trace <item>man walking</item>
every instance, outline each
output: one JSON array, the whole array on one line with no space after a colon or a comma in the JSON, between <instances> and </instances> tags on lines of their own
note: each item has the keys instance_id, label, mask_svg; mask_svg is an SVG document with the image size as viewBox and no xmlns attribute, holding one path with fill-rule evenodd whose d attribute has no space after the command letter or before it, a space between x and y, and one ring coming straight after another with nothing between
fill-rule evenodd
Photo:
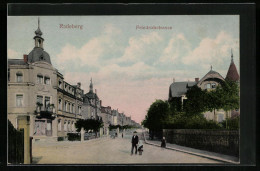
<instances>
[{"instance_id":1,"label":"man walking","mask_svg":"<svg viewBox=\"0 0 260 171\"><path fill-rule=\"evenodd\" d=\"M137 135L137 133L138 132L134 131L134 134L132 138L132 143L131 154L132 156L133 152L133 151L135 147L135 154L137 154L137 145L139 141L139 139Z\"/></svg>"}]
</instances>

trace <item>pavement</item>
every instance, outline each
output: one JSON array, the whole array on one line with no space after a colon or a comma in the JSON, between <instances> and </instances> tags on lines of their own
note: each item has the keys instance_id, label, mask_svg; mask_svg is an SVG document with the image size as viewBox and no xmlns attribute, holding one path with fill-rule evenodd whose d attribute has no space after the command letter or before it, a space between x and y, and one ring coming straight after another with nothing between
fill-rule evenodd
<instances>
[{"instance_id":1,"label":"pavement","mask_svg":"<svg viewBox=\"0 0 260 171\"><path fill-rule=\"evenodd\" d=\"M196 163L203 164L223 164L224 162L191 154L186 153L174 150L164 149L158 147L153 145L147 144L143 142L144 147L144 151L142 155L137 154L131 155L131 140L132 134L126 134L123 139L121 136L114 139L107 137L89 140L83 142L77 141L73 142L69 141L49 142L37 142L33 143L33 147L32 151L33 155L33 164L100 164L165 164L181 164L185 163L192 164Z\"/></svg>"},{"instance_id":2,"label":"pavement","mask_svg":"<svg viewBox=\"0 0 260 171\"><path fill-rule=\"evenodd\" d=\"M179 146L181 145L167 143L166 149L173 150L180 152L187 153L185 154L190 154L192 155L206 158L211 159L222 162L227 163L235 164L239 164L239 158L237 157L226 155L218 153L206 151L183 146ZM161 142L157 140L147 140L148 135L144 133L144 139L145 143L151 145L156 146L161 148Z\"/></svg>"}]
</instances>

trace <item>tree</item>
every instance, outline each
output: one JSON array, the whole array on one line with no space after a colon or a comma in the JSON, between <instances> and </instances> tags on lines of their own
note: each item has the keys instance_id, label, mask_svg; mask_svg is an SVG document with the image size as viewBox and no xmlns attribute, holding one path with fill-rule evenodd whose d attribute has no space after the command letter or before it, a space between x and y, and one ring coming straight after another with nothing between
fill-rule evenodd
<instances>
[{"instance_id":1,"label":"tree","mask_svg":"<svg viewBox=\"0 0 260 171\"><path fill-rule=\"evenodd\" d=\"M168 101L158 100L157 100L151 104L147 112L147 114L144 121L142 123L144 127L148 128L152 137L152 139L155 134L159 134L157 135L160 136L162 130L167 124L170 114L169 105Z\"/></svg>"},{"instance_id":2,"label":"tree","mask_svg":"<svg viewBox=\"0 0 260 171\"><path fill-rule=\"evenodd\" d=\"M87 131L92 130L95 132L98 132L101 127L103 127L103 121L99 120L91 119L83 120L85 119L79 119L75 124L75 126L77 130L77 132L80 132L81 130L82 127L85 131L89 132Z\"/></svg>"},{"instance_id":3,"label":"tree","mask_svg":"<svg viewBox=\"0 0 260 171\"><path fill-rule=\"evenodd\" d=\"M206 111L207 111L207 107L206 103L207 95L205 90L200 90L202 89L197 86L193 86L187 91L186 95L187 99L185 104L184 106L184 110L187 115L197 115L202 113Z\"/></svg>"}]
</instances>

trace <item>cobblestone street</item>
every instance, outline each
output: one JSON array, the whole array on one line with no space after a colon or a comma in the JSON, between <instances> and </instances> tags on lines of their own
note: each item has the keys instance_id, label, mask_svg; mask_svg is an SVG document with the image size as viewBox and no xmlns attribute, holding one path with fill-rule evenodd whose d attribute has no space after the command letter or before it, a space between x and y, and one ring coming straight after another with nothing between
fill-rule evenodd
<instances>
[{"instance_id":1,"label":"cobblestone street","mask_svg":"<svg viewBox=\"0 0 260 171\"><path fill-rule=\"evenodd\" d=\"M95 139L83 142L71 142L67 141L61 142L37 142L33 144L33 164L117 164L150 163L220 163L217 161L209 159L171 150L164 149L143 143L144 145L144 151L142 155L131 155L130 151L131 147L130 135L123 138L120 137L113 139L107 137L103 138Z\"/></svg>"}]
</instances>

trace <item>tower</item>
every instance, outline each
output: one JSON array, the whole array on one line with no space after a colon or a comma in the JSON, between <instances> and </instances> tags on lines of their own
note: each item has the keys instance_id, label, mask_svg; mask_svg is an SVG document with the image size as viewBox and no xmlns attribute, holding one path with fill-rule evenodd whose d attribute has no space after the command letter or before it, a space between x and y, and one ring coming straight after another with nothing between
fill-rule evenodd
<instances>
[{"instance_id":1,"label":"tower","mask_svg":"<svg viewBox=\"0 0 260 171\"><path fill-rule=\"evenodd\" d=\"M40 29L40 20L38 16L38 27L36 31L35 32L36 35L34 37L35 43L35 47L39 47L43 49L43 43L44 39L41 37L42 33Z\"/></svg>"},{"instance_id":2,"label":"tower","mask_svg":"<svg viewBox=\"0 0 260 171\"><path fill-rule=\"evenodd\" d=\"M232 81L239 81L240 78L235 65L234 62L233 57L233 53L231 48L231 61L226 77L226 79L228 79Z\"/></svg>"}]
</instances>

